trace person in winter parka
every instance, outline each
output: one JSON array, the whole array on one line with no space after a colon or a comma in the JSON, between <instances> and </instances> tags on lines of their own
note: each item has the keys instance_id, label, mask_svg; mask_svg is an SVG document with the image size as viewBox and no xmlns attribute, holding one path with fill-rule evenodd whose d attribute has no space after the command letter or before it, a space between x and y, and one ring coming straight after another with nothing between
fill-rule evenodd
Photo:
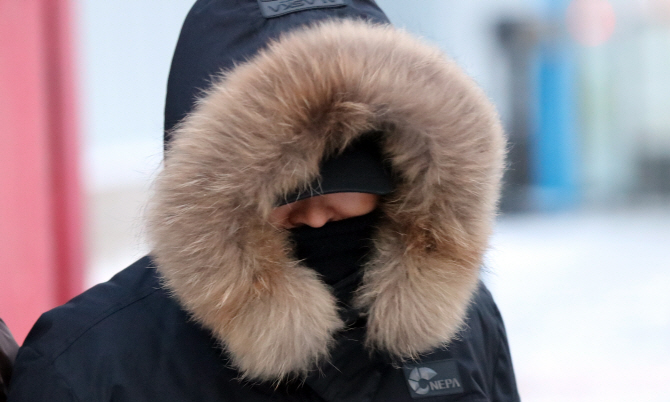
<instances>
[{"instance_id":1,"label":"person in winter parka","mask_svg":"<svg viewBox=\"0 0 670 402\"><path fill-rule=\"evenodd\" d=\"M502 318L479 275L497 205L505 143L497 114L483 92L455 64L435 48L391 26L372 0L200 0L194 5L183 26L170 73L166 111L166 155L147 217L152 253L119 274L40 318L19 352L9 401L412 401L519 401Z\"/></svg>"}]
</instances>

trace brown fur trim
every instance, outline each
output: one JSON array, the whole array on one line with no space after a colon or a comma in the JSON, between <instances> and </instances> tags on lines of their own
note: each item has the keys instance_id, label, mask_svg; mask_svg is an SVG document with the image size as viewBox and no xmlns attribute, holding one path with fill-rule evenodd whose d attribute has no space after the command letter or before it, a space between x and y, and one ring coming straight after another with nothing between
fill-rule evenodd
<instances>
[{"instance_id":1,"label":"brown fur trim","mask_svg":"<svg viewBox=\"0 0 670 402\"><path fill-rule=\"evenodd\" d=\"M458 330L478 280L479 267L486 248L496 208L504 156L504 140L497 114L481 90L452 62L437 49L391 27L352 21L331 21L285 35L247 63L240 65L218 81L179 127L157 184L149 216L149 232L157 262L166 284L187 311L221 341L244 376L267 380L305 373L327 356L333 333L342 328L333 296L313 272L293 259L286 231L272 227L266 219L278 199L298 188L305 188L318 176L320 160L365 132L382 130L382 148L399 178L397 189L383 206L385 216L375 240L375 250L356 298L358 306L368 312L368 346L385 350L406 360L450 341Z\"/></svg>"}]
</instances>

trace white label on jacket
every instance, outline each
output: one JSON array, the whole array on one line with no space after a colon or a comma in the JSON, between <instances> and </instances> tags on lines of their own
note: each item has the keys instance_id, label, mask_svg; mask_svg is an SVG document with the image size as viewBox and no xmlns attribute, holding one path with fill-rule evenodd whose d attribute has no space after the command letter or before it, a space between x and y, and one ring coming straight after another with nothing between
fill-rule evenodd
<instances>
[{"instance_id":1,"label":"white label on jacket","mask_svg":"<svg viewBox=\"0 0 670 402\"><path fill-rule=\"evenodd\" d=\"M346 0L257 0L263 16L266 18L272 18L291 13L309 9L327 8L345 6L346 4Z\"/></svg>"},{"instance_id":2,"label":"white label on jacket","mask_svg":"<svg viewBox=\"0 0 670 402\"><path fill-rule=\"evenodd\" d=\"M463 389L457 365L454 360L441 360L443 361L424 362L414 365L404 365L403 371L407 380L410 395L415 399L419 398L462 393Z\"/></svg>"}]
</instances>

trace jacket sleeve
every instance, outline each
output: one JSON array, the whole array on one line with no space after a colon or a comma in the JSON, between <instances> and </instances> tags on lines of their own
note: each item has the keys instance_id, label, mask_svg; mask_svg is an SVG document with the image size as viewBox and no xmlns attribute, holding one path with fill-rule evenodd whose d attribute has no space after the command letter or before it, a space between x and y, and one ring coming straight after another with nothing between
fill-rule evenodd
<instances>
[{"instance_id":1,"label":"jacket sleeve","mask_svg":"<svg viewBox=\"0 0 670 402\"><path fill-rule=\"evenodd\" d=\"M57 370L54 365L31 348L24 347L20 349L17 359L9 389L8 402L39 402L43 401L58 402L79 402L73 390Z\"/></svg>"}]
</instances>

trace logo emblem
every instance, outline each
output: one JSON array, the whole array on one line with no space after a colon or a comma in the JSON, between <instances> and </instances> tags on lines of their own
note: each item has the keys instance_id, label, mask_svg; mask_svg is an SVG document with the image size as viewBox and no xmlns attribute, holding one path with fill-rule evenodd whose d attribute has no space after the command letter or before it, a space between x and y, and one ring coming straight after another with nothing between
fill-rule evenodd
<instances>
[{"instance_id":1,"label":"logo emblem","mask_svg":"<svg viewBox=\"0 0 670 402\"><path fill-rule=\"evenodd\" d=\"M443 361L424 362L414 365L405 365L403 369L411 396L415 399L419 398L463 393L463 388L457 365L454 360L441 360Z\"/></svg>"},{"instance_id":2,"label":"logo emblem","mask_svg":"<svg viewBox=\"0 0 670 402\"><path fill-rule=\"evenodd\" d=\"M258 0L258 4L261 10L262 14L265 18L271 18L304 10L313 9L339 7L345 6L347 0Z\"/></svg>"},{"instance_id":3,"label":"logo emblem","mask_svg":"<svg viewBox=\"0 0 670 402\"><path fill-rule=\"evenodd\" d=\"M426 380L430 380L438 374L430 368L422 367L416 367L411 370L409 377L408 382L411 388L418 394L423 395L428 393L430 389L428 383L425 387L421 387L419 381L422 379Z\"/></svg>"}]
</instances>

